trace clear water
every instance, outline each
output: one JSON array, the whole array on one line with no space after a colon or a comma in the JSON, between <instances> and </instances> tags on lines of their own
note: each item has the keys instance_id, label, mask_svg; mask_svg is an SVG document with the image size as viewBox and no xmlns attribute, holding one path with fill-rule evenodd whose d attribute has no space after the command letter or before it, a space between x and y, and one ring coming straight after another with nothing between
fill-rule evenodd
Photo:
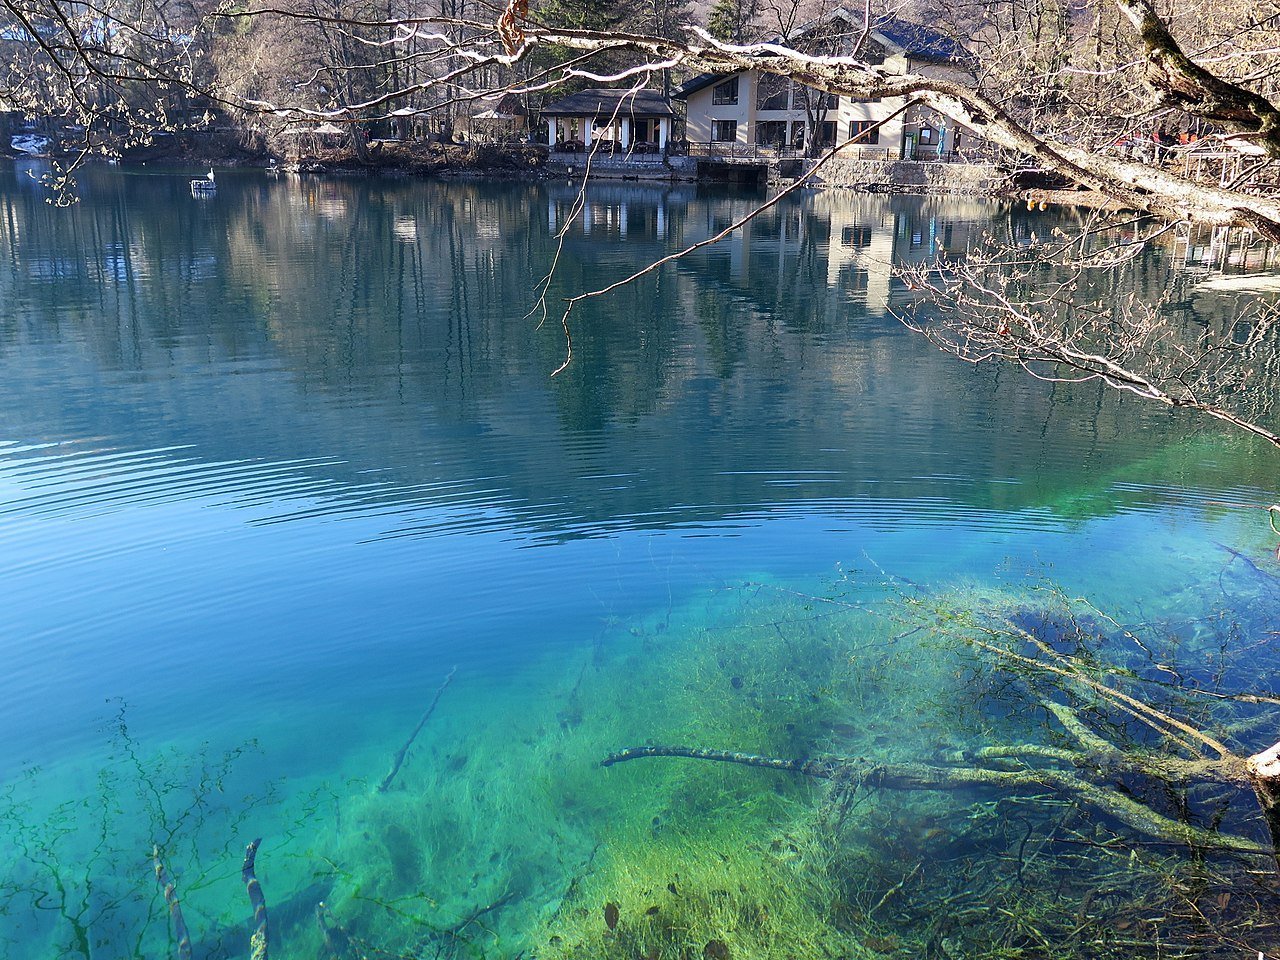
<instances>
[{"instance_id":1,"label":"clear water","mask_svg":"<svg viewBox=\"0 0 1280 960\"><path fill-rule=\"evenodd\" d=\"M988 794L868 792L835 850L814 824L822 785L767 771L657 759L600 768L607 752L651 741L792 757L834 752L906 761L1009 720L974 701L980 680L902 618L901 596L1021 597L1049 586L1183 643L1186 667L1239 686L1270 684L1271 536L1258 506L1275 500L1273 451L1091 386L1050 385L943 357L891 318L890 261L960 250L983 231L1043 228L1014 210L971 202L805 194L745 230L574 314L570 366L555 304L731 223L750 198L692 189L600 184L567 234L543 323L528 314L574 196L568 185L271 180L256 172L220 174L217 197L193 200L183 171L89 171L78 207L52 209L21 166L0 171L0 822L0 956L160 957L177 949L150 857L154 843L176 885L198 957L248 956L249 910L239 874L244 843L263 836L258 862L278 956L724 956L1021 955L923 919L951 877L968 877L972 903L946 900L959 928L998 896L971 878L1009 853L972 825L1005 820L1048 870L1058 851L1025 802L1015 818ZM1133 941L1144 920L1100 885L1067 912L1088 918L1109 902L1108 931ZM378 787L453 668L457 669L384 792ZM1232 304L1189 296L1191 320L1210 323ZM1215 671L1201 648L1216 641L1232 667ZM675 917L697 900L702 928ZM1241 625L1227 651L1222 618ZM1142 270L1169 269L1157 250Z\"/></svg>"}]
</instances>

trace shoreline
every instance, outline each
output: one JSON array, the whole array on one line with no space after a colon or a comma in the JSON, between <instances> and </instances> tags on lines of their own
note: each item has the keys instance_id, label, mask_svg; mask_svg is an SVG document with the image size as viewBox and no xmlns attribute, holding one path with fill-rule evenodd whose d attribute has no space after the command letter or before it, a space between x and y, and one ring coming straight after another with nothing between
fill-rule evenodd
<instances>
[{"instance_id":1,"label":"shoreline","mask_svg":"<svg viewBox=\"0 0 1280 960\"><path fill-rule=\"evenodd\" d=\"M552 181L581 179L582 166L550 153L543 144L500 144L373 141L361 157L352 147L327 147L286 158L244 146L234 134L159 137L149 145L128 150L114 162L127 167L161 163L178 166L259 169L322 177L367 177ZM864 193L927 196L955 196L1028 203L1029 208L1076 207L1115 209L1113 202L1091 191L1018 187L994 165L891 161L871 162L838 158L806 187L851 190ZM624 169L605 161L591 179L654 182L723 182L700 176L686 164L646 164ZM58 161L74 154L43 156L6 150L0 158ZM790 182L787 178L769 178L771 187ZM104 154L92 158L92 162L110 162Z\"/></svg>"}]
</instances>

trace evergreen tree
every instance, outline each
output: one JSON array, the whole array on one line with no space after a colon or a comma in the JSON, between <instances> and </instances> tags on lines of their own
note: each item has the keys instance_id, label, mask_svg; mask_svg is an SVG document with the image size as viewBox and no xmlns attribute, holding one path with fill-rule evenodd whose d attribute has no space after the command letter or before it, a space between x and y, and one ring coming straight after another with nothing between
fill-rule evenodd
<instances>
[{"instance_id":1,"label":"evergreen tree","mask_svg":"<svg viewBox=\"0 0 1280 960\"><path fill-rule=\"evenodd\" d=\"M751 23L756 14L757 0L717 0L709 13L707 29L716 38L727 43L745 43L751 31Z\"/></svg>"}]
</instances>

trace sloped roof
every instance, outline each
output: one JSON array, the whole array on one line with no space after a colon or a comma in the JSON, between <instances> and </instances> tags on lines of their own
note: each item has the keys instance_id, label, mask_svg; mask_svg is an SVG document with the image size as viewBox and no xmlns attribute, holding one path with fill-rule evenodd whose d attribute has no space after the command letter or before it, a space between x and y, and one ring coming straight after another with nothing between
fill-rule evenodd
<instances>
[{"instance_id":1,"label":"sloped roof","mask_svg":"<svg viewBox=\"0 0 1280 960\"><path fill-rule=\"evenodd\" d=\"M703 73L688 80L673 92L673 99L680 100L685 100L691 95L721 80L733 75L733 73ZM737 73L742 71L734 71Z\"/></svg>"},{"instance_id":2,"label":"sloped roof","mask_svg":"<svg viewBox=\"0 0 1280 960\"><path fill-rule=\"evenodd\" d=\"M900 49L906 56L914 59L941 62L956 62L964 60L967 55L962 46L954 39L927 26L893 17L886 17L876 21L870 33L872 39ZM717 82L742 71L700 74L688 80L672 94L674 99L681 100ZM842 19L850 23L861 22L861 15L837 8L818 20L805 25L798 33L800 37L829 25L833 20ZM774 38L769 42L782 43L781 38Z\"/></svg>"},{"instance_id":3,"label":"sloped roof","mask_svg":"<svg viewBox=\"0 0 1280 960\"><path fill-rule=\"evenodd\" d=\"M542 111L544 115L569 116L609 116L617 112L619 116L672 116L673 112L668 99L656 91L642 90L637 92L629 89L597 88L577 92L545 106Z\"/></svg>"},{"instance_id":4,"label":"sloped roof","mask_svg":"<svg viewBox=\"0 0 1280 960\"><path fill-rule=\"evenodd\" d=\"M516 94L506 93L494 102L490 101L491 105L473 114L471 119L515 119L527 116L528 112L521 100Z\"/></svg>"},{"instance_id":5,"label":"sloped roof","mask_svg":"<svg viewBox=\"0 0 1280 960\"><path fill-rule=\"evenodd\" d=\"M925 25L891 17L879 20L873 29L873 34L878 34L903 50L908 57L945 62L963 60L967 55L958 41Z\"/></svg>"}]
</instances>

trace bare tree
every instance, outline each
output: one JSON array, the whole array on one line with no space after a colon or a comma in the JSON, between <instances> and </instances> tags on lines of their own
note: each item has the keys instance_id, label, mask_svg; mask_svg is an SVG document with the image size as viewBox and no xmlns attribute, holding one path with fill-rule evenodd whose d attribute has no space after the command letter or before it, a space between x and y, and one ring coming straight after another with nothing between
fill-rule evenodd
<instances>
[{"instance_id":1,"label":"bare tree","mask_svg":"<svg viewBox=\"0 0 1280 960\"><path fill-rule=\"evenodd\" d=\"M1280 113L1270 95L1277 58L1273 47L1255 51L1256 35L1274 29L1250 9L1218 11L1211 44L1158 13L1150 0L1100 0L1083 13L1018 3L991 7L1013 15L975 13L976 35L989 38L989 57L973 82L890 71L854 57L797 51L780 44L734 45L694 28L674 36L620 29L558 26L516 0L506 10L447 8L438 13L368 9L259 6L217 14L217 20L193 23L193 36L212 42L209 22L243 23L275 17L300 37L310 30L352 55L345 65L327 64L330 80L256 91L194 72L188 52L197 44L175 45L158 15L107 14L139 48L116 42L90 45L63 0L4 0L0 10L33 38L14 77L44 77L50 82L24 86L89 116L123 108L144 125L164 121L136 104L150 84L163 84L282 119L359 118L369 123L415 109L433 89L445 92L434 105L498 93L489 83L522 93L588 78L594 82L647 75L657 84L666 71L732 71L752 69L789 78L816 91L866 99L907 97L981 137L1132 208L1163 217L1218 225L1247 224L1270 238L1280 237L1280 203L1240 182L1202 183L1182 169L1106 153L1100 147L1114 139L1112 125L1082 123L1084 92L1102 78L1129 91L1130 116L1206 125L1223 149L1269 161L1280 155ZM1013 37L1029 37L1017 71L996 69ZM1097 61L1086 76L1078 52L1088 48ZM547 51L556 52L531 72L521 68Z\"/></svg>"},{"instance_id":2,"label":"bare tree","mask_svg":"<svg viewBox=\"0 0 1280 960\"><path fill-rule=\"evenodd\" d=\"M1022 246L992 240L962 260L946 259L899 270L918 300L898 312L900 320L946 351L970 363L999 362L1014 363L1038 379L1069 382L1094 381L1172 407L1190 409L1225 422L1280 447L1280 434L1266 424L1275 422L1275 385L1280 382L1277 304L1255 298L1215 330L1183 324L1168 310L1168 290L1133 290L1125 268L1144 247L1170 235L1172 227L1124 218L1130 236L1121 239L1121 226L1105 215L1078 233L1047 238ZM1132 291L1117 297L1115 290L1127 288Z\"/></svg>"}]
</instances>

